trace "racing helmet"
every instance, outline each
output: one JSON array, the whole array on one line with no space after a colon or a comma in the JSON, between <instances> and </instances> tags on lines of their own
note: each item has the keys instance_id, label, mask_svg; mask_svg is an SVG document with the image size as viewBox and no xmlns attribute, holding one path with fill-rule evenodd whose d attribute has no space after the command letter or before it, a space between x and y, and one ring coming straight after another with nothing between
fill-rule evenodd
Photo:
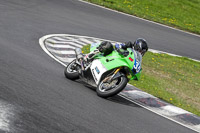
<instances>
[{"instance_id":1,"label":"racing helmet","mask_svg":"<svg viewBox=\"0 0 200 133\"><path fill-rule=\"evenodd\" d=\"M144 55L148 50L148 46L146 40L142 38L138 38L138 40L137 38L133 45L133 49L141 53L142 56L144 56Z\"/></svg>"}]
</instances>

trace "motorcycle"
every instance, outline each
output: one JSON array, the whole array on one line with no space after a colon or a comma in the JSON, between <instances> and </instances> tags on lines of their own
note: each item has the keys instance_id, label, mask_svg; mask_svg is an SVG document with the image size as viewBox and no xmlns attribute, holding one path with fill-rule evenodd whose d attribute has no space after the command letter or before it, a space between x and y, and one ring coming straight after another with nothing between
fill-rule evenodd
<instances>
[{"instance_id":1,"label":"motorcycle","mask_svg":"<svg viewBox=\"0 0 200 133\"><path fill-rule=\"evenodd\" d=\"M137 59L137 53L133 49L127 48L126 52L122 53L118 50L114 50L109 54L105 56L97 49L98 45L94 46L93 44L90 49L91 50L89 51L94 53L95 57L93 58L89 61L85 61L84 58L84 54L83 54L81 49L76 47L75 51L76 57L73 61L68 64L64 71L65 77L72 80L81 79L87 83L90 84L95 84L96 88L96 92L98 96L105 98L111 97L117 94L123 90L126 86L129 80L138 80L140 79L141 71L141 67L140 63Z\"/></svg>"}]
</instances>

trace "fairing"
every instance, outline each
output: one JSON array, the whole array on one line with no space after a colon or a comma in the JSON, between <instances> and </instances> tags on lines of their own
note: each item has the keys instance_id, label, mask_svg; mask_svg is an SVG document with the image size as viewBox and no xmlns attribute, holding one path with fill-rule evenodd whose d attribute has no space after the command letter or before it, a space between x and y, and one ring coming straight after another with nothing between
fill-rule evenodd
<instances>
[{"instance_id":1,"label":"fairing","mask_svg":"<svg viewBox=\"0 0 200 133\"><path fill-rule=\"evenodd\" d=\"M115 50L110 54L106 56L101 55L103 54L98 54L95 58L93 65L91 69L92 73L93 71L93 76L97 76L93 78L95 78L97 79L96 82L97 84L101 78L101 77L105 71L111 70L115 68L122 67L120 66L126 67L128 68L130 73L131 73L132 78L129 80L138 80L140 79L141 71L142 70L140 66L142 65L135 59L134 51L133 50L128 48L129 55L127 56L126 57L120 54L116 51ZM106 68L99 74L95 73L96 72L95 67L99 65L100 64L101 64L100 67L102 64L102 68ZM93 43L95 44L91 44L91 51L95 50L99 45L98 43ZM98 60L98 62L97 64L95 60ZM98 69L100 68L99 66ZM97 77L98 75L98 79Z\"/></svg>"}]
</instances>

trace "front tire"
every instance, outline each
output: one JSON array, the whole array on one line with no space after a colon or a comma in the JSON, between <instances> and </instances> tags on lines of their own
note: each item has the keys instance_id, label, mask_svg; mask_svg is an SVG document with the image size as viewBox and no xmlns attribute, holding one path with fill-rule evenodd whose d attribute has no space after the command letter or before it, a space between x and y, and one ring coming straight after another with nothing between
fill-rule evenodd
<instances>
[{"instance_id":1,"label":"front tire","mask_svg":"<svg viewBox=\"0 0 200 133\"><path fill-rule=\"evenodd\" d=\"M114 84L113 87L112 87L108 89L104 89L107 87L103 87L107 84L109 83L104 83L103 80L98 84L96 91L98 96L105 98L111 97L117 94L122 91L125 87L127 85L128 81L127 77L123 74L122 75L122 76L116 79L118 81L113 81L115 80L111 81L115 83Z\"/></svg>"},{"instance_id":2,"label":"front tire","mask_svg":"<svg viewBox=\"0 0 200 133\"><path fill-rule=\"evenodd\" d=\"M73 68L72 70L72 67L77 64L75 64L76 60L77 59L74 60L68 64L64 71L64 73L65 77L69 79L74 80L79 78L79 74L78 71Z\"/></svg>"}]
</instances>

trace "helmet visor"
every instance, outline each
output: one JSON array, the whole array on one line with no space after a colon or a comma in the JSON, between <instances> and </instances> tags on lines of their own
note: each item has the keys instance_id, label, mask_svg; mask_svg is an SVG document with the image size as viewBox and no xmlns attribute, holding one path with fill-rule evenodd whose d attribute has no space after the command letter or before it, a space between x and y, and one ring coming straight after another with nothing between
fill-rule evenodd
<instances>
[{"instance_id":1,"label":"helmet visor","mask_svg":"<svg viewBox=\"0 0 200 133\"><path fill-rule=\"evenodd\" d=\"M138 50L141 54L143 57L146 52L147 52L146 49L142 49L144 50Z\"/></svg>"}]
</instances>

